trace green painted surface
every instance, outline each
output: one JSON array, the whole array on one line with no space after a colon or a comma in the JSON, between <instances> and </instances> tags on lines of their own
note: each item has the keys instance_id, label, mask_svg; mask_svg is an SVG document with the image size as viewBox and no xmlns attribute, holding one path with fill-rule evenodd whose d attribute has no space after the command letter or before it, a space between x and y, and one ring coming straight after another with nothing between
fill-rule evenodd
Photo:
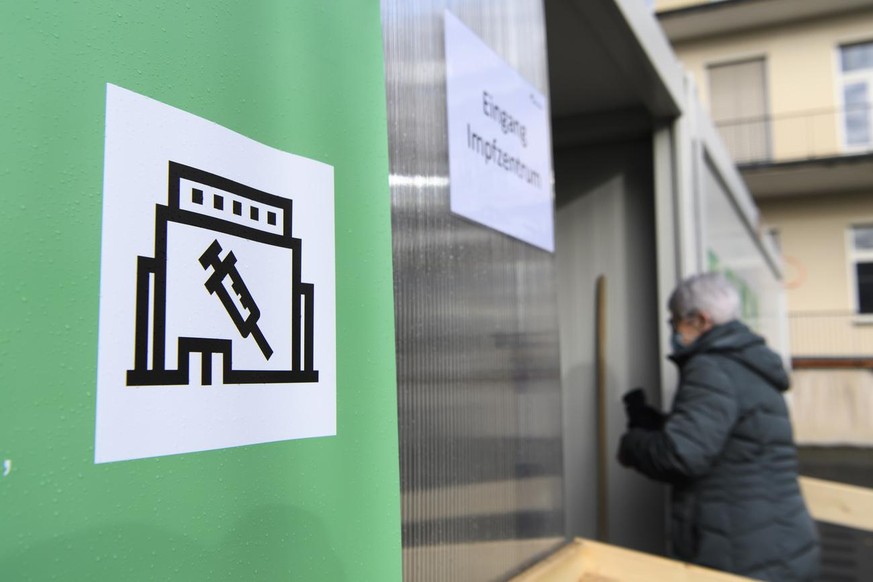
<instances>
[{"instance_id":1,"label":"green painted surface","mask_svg":"<svg viewBox=\"0 0 873 582\"><path fill-rule=\"evenodd\" d=\"M708 271L715 271L723 273L725 277L737 290L740 296L741 304L741 319L756 331L760 331L760 323L759 294L745 278L734 270L723 264L718 254L711 249L708 249L707 254Z\"/></svg>"},{"instance_id":2,"label":"green painted surface","mask_svg":"<svg viewBox=\"0 0 873 582\"><path fill-rule=\"evenodd\" d=\"M0 543L0 580L400 580L400 528L390 230L384 84L378 3L352 0L333 2L50 1L4 2L0 12L0 183L2 189L0 281L0 475ZM220 124L270 146L332 164L335 168L337 255L338 436L329 438L293 441L95 466L93 458L105 85L108 81Z\"/></svg>"}]
</instances>

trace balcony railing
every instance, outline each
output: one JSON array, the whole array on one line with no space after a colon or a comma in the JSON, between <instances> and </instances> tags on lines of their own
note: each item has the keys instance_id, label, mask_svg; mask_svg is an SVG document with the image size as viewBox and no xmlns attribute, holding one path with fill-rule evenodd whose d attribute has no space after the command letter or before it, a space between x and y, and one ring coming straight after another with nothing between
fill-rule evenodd
<instances>
[{"instance_id":1,"label":"balcony railing","mask_svg":"<svg viewBox=\"0 0 873 582\"><path fill-rule=\"evenodd\" d=\"M791 313L789 317L791 354L793 358L836 358L873 359L873 316L841 311L821 312Z\"/></svg>"},{"instance_id":2,"label":"balcony railing","mask_svg":"<svg viewBox=\"0 0 873 582\"><path fill-rule=\"evenodd\" d=\"M873 150L873 104L868 103L844 108L818 109L795 113L762 116L720 121L716 124L731 154L739 165L773 162L799 161L869 152Z\"/></svg>"}]
</instances>

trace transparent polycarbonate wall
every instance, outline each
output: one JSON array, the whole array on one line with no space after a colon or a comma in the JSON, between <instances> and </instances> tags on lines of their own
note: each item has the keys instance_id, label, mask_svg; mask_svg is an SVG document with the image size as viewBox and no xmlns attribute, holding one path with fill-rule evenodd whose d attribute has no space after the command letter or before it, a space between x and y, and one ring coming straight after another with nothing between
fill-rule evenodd
<instances>
[{"instance_id":1,"label":"transparent polycarbonate wall","mask_svg":"<svg viewBox=\"0 0 873 582\"><path fill-rule=\"evenodd\" d=\"M725 186L715 165L705 158L702 175L703 231L703 241L708 270L723 271L739 291L742 299L742 318L751 327L766 338L770 346L784 354L788 354L788 349L785 322L787 314L784 294L781 290L781 273L762 251L756 236L750 233L751 228Z\"/></svg>"},{"instance_id":2,"label":"transparent polycarbonate wall","mask_svg":"<svg viewBox=\"0 0 873 582\"><path fill-rule=\"evenodd\" d=\"M458 2L383 0L382 9L386 67L393 230L404 580L489 580L504 577L534 561L563 542L561 395L554 255L451 214L449 201L443 14L447 7L543 94L548 94L543 7L539 0L503 0Z\"/></svg>"}]
</instances>

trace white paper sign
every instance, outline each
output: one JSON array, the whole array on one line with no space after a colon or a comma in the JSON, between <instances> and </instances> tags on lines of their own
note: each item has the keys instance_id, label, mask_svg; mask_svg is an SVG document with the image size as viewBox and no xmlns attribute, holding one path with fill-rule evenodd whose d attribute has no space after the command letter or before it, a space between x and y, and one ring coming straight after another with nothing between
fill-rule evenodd
<instances>
[{"instance_id":1,"label":"white paper sign","mask_svg":"<svg viewBox=\"0 0 873 582\"><path fill-rule=\"evenodd\" d=\"M334 195L332 166L268 147L209 121L113 85L107 86L95 459L98 463L336 434Z\"/></svg>"},{"instance_id":2,"label":"white paper sign","mask_svg":"<svg viewBox=\"0 0 873 582\"><path fill-rule=\"evenodd\" d=\"M551 145L549 118L546 99L451 13L445 11L445 43L447 74L447 99L451 210L460 215L549 251L554 251Z\"/></svg>"}]
</instances>

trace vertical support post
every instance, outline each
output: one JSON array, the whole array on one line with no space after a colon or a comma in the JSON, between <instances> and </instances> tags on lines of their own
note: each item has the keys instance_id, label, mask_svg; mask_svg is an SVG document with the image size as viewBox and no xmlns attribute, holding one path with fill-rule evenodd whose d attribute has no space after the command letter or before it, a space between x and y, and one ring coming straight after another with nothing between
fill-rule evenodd
<instances>
[{"instance_id":1,"label":"vertical support post","mask_svg":"<svg viewBox=\"0 0 873 582\"><path fill-rule=\"evenodd\" d=\"M609 536L608 476L609 462L609 449L607 425L607 387L606 383L607 369L606 351L607 331L607 313L606 290L607 281L605 275L600 275L596 282L596 371L598 448L597 455L597 536L600 541L608 542Z\"/></svg>"}]
</instances>

